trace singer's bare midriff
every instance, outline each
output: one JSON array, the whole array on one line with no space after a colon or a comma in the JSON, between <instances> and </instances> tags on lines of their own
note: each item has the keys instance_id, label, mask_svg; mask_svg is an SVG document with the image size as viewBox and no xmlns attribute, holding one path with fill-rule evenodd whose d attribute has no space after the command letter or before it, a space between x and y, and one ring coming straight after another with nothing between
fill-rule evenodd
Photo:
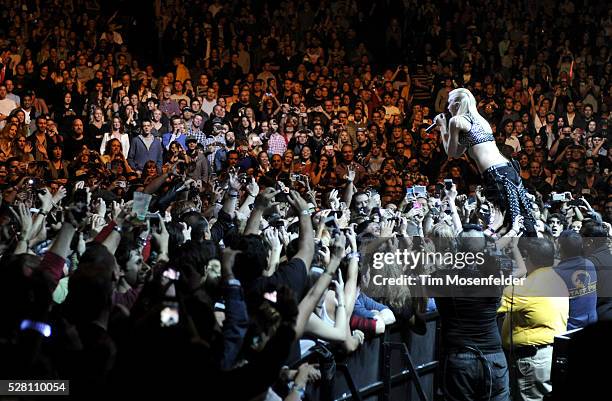
<instances>
[{"instance_id":1,"label":"singer's bare midriff","mask_svg":"<svg viewBox=\"0 0 612 401\"><path fill-rule=\"evenodd\" d=\"M480 173L482 173L490 167L501 164L507 163L508 161L499 151L494 141L489 142L484 142L473 146L468 150L468 154L475 162Z\"/></svg>"}]
</instances>

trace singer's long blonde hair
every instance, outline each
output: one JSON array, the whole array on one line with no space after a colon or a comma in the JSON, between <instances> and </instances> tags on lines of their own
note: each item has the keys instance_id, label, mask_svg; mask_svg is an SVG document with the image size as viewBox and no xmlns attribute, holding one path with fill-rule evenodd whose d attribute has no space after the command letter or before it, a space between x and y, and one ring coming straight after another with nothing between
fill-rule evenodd
<instances>
[{"instance_id":1,"label":"singer's long blonde hair","mask_svg":"<svg viewBox=\"0 0 612 401\"><path fill-rule=\"evenodd\" d=\"M448 100L449 104L452 102L456 102L460 105L456 115L459 116L466 115L470 115L472 119L476 120L484 127L489 127L489 131L492 132L489 124L486 119L479 114L477 107L476 100L472 93L468 89L462 88L458 88L450 91Z\"/></svg>"}]
</instances>

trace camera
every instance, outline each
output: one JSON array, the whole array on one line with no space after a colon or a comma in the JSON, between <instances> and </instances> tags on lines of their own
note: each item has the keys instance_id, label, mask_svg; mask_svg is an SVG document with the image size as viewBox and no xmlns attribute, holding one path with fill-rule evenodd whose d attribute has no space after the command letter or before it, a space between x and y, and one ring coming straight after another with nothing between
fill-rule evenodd
<instances>
[{"instance_id":1,"label":"camera","mask_svg":"<svg viewBox=\"0 0 612 401\"><path fill-rule=\"evenodd\" d=\"M160 312L160 325L163 327L170 327L178 324L179 320L178 302L165 302L164 306Z\"/></svg>"},{"instance_id":2,"label":"camera","mask_svg":"<svg viewBox=\"0 0 612 401\"><path fill-rule=\"evenodd\" d=\"M551 200L554 202L566 202L571 201L571 194L570 192L558 193L553 192L551 195Z\"/></svg>"},{"instance_id":3,"label":"camera","mask_svg":"<svg viewBox=\"0 0 612 401\"><path fill-rule=\"evenodd\" d=\"M446 190L450 190L452 189L453 181L452 179L445 179L444 182L444 186Z\"/></svg>"}]
</instances>

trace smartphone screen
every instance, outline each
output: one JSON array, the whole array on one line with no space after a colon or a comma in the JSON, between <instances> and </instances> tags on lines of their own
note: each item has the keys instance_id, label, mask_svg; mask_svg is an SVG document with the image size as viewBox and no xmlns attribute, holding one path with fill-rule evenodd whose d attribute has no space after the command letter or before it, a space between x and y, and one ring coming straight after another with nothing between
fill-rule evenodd
<instances>
[{"instance_id":1,"label":"smartphone screen","mask_svg":"<svg viewBox=\"0 0 612 401\"><path fill-rule=\"evenodd\" d=\"M425 186L414 186L414 192L416 196L420 196L425 197L427 196L427 190Z\"/></svg>"}]
</instances>

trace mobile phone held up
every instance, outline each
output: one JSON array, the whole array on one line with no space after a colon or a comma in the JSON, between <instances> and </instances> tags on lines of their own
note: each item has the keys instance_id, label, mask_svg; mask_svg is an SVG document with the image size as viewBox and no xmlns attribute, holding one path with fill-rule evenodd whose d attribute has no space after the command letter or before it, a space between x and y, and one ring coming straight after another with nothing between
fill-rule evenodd
<instances>
[{"instance_id":1,"label":"mobile phone held up","mask_svg":"<svg viewBox=\"0 0 612 401\"><path fill-rule=\"evenodd\" d=\"M449 191L452 189L453 181L452 179L445 179L444 182L444 188Z\"/></svg>"},{"instance_id":2,"label":"mobile phone held up","mask_svg":"<svg viewBox=\"0 0 612 401\"><path fill-rule=\"evenodd\" d=\"M551 192L551 200L554 202L567 202L572 200L571 193L569 192L557 193L553 192L552 194Z\"/></svg>"},{"instance_id":3,"label":"mobile phone held up","mask_svg":"<svg viewBox=\"0 0 612 401\"><path fill-rule=\"evenodd\" d=\"M275 201L278 202L287 202L288 200L288 196L290 189L288 186L284 185L284 183L280 182L278 182L277 186L277 190L279 190L275 197Z\"/></svg>"},{"instance_id":4,"label":"mobile phone held up","mask_svg":"<svg viewBox=\"0 0 612 401\"><path fill-rule=\"evenodd\" d=\"M416 197L426 198L427 196L427 189L425 186L417 185L415 186L414 187L414 193Z\"/></svg>"}]
</instances>

